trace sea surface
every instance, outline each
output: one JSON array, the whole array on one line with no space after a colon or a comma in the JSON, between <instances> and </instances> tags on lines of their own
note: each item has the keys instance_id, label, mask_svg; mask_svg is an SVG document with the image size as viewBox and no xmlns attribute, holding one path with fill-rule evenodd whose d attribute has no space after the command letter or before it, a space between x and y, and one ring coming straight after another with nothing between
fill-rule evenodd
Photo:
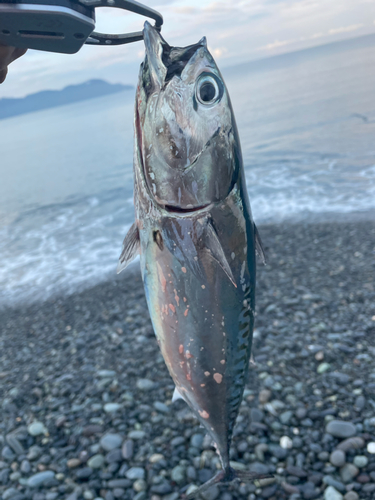
<instances>
[{"instance_id":1,"label":"sea surface","mask_svg":"<svg viewBox=\"0 0 375 500\"><path fill-rule=\"evenodd\" d=\"M133 155L133 91L127 91L108 96L3 120L0 126L0 306L45 299L55 294L72 293L104 279L115 271L125 233L134 220L132 159ZM248 188L254 217L257 224L323 220L349 220L355 217L372 217L375 212L375 35L222 69L232 100L240 133Z\"/></svg>"}]
</instances>

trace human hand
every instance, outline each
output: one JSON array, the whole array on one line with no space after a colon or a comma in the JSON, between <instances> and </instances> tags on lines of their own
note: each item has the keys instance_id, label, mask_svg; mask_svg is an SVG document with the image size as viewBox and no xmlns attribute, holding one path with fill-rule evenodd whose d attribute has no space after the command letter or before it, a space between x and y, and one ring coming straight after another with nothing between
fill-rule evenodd
<instances>
[{"instance_id":1,"label":"human hand","mask_svg":"<svg viewBox=\"0 0 375 500\"><path fill-rule=\"evenodd\" d=\"M11 47L0 44L0 84L4 82L8 71L8 65L15 60L21 56L25 53L27 49L23 49L19 48Z\"/></svg>"}]
</instances>

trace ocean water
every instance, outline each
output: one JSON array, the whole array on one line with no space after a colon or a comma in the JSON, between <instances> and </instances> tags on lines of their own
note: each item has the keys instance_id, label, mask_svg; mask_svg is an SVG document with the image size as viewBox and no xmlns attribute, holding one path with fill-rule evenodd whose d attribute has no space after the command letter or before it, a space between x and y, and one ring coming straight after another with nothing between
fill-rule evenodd
<instances>
[{"instance_id":1,"label":"ocean water","mask_svg":"<svg viewBox=\"0 0 375 500\"><path fill-rule=\"evenodd\" d=\"M132 159L133 155L133 110L134 92L127 91L96 99L7 119L0 122L0 306L40 300L61 293L73 293L114 274L125 233L134 220ZM363 38L222 69L232 100L240 133L248 188L254 217L258 224L301 220L306 221L368 217L375 213L375 35Z\"/></svg>"}]
</instances>

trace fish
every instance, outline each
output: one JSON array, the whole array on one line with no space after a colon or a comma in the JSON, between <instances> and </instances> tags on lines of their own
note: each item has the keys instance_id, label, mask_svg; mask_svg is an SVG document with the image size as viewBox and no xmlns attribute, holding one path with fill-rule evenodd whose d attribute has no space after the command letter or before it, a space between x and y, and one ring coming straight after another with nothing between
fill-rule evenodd
<instances>
[{"instance_id":1,"label":"fish","mask_svg":"<svg viewBox=\"0 0 375 500\"><path fill-rule=\"evenodd\" d=\"M171 47L156 29L146 22L144 27L145 59L141 65L135 103L134 184L135 220L124 240L117 271L121 272L138 254L149 312L160 349L176 388L175 396L182 397L211 437L221 460L222 468L215 476L187 498L191 498L217 482L227 482L237 478L250 480L267 476L234 470L230 464L229 451L233 430L243 396L250 359L254 321L256 270L256 252L264 259L264 250L252 217L245 179L239 136L229 95L222 76L208 48L205 36L196 44L185 47Z\"/></svg>"}]
</instances>

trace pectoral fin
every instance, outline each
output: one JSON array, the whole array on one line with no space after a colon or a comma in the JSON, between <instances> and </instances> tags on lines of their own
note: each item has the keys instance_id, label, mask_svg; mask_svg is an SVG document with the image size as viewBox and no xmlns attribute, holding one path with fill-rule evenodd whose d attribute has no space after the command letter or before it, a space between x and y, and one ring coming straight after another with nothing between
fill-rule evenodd
<instances>
[{"instance_id":1,"label":"pectoral fin","mask_svg":"<svg viewBox=\"0 0 375 500\"><path fill-rule=\"evenodd\" d=\"M208 222L205 230L204 239L206 250L210 253L212 258L216 261L236 288L237 288L231 269L227 260L223 249L216 232L210 221Z\"/></svg>"},{"instance_id":2,"label":"pectoral fin","mask_svg":"<svg viewBox=\"0 0 375 500\"><path fill-rule=\"evenodd\" d=\"M126 236L123 242L123 245L117 268L117 274L118 274L127 267L130 262L139 254L140 248L140 241L138 228L136 224L137 223L133 223Z\"/></svg>"},{"instance_id":3,"label":"pectoral fin","mask_svg":"<svg viewBox=\"0 0 375 500\"><path fill-rule=\"evenodd\" d=\"M206 272L204 261L210 259L215 261L221 268L235 287L237 287L230 267L219 239L209 217L206 216L195 220L183 219L179 220L173 219L165 219L163 222L163 238L166 245L170 252L178 259L182 266L188 267L198 279L204 279Z\"/></svg>"},{"instance_id":4,"label":"pectoral fin","mask_svg":"<svg viewBox=\"0 0 375 500\"><path fill-rule=\"evenodd\" d=\"M254 223L254 227L255 245L256 253L260 258L263 264L266 265L266 261L264 248L258 231L256 226Z\"/></svg>"}]
</instances>

